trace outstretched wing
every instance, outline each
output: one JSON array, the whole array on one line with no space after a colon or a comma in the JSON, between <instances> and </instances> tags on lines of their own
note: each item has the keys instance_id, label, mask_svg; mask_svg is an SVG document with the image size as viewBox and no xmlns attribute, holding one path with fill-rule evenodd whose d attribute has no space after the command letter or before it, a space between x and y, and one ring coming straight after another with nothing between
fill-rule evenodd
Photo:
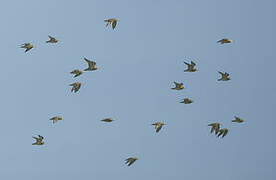
<instances>
[{"instance_id":1,"label":"outstretched wing","mask_svg":"<svg viewBox=\"0 0 276 180\"><path fill-rule=\"evenodd\" d=\"M25 52L27 52L33 48L29 46L27 47L26 48Z\"/></svg>"},{"instance_id":2,"label":"outstretched wing","mask_svg":"<svg viewBox=\"0 0 276 180\"><path fill-rule=\"evenodd\" d=\"M132 165L135 161L134 159L131 159L129 162L128 166Z\"/></svg>"},{"instance_id":3,"label":"outstretched wing","mask_svg":"<svg viewBox=\"0 0 276 180\"><path fill-rule=\"evenodd\" d=\"M184 62L188 67L190 64L184 61Z\"/></svg>"},{"instance_id":4,"label":"outstretched wing","mask_svg":"<svg viewBox=\"0 0 276 180\"><path fill-rule=\"evenodd\" d=\"M132 158L128 158L124 161L126 161L125 164L129 163Z\"/></svg>"},{"instance_id":5,"label":"outstretched wing","mask_svg":"<svg viewBox=\"0 0 276 180\"><path fill-rule=\"evenodd\" d=\"M112 27L114 30L117 24L117 21L115 19L112 23Z\"/></svg>"},{"instance_id":6,"label":"outstretched wing","mask_svg":"<svg viewBox=\"0 0 276 180\"><path fill-rule=\"evenodd\" d=\"M222 138L227 135L229 130L227 129L225 129L223 133Z\"/></svg>"},{"instance_id":7,"label":"outstretched wing","mask_svg":"<svg viewBox=\"0 0 276 180\"><path fill-rule=\"evenodd\" d=\"M162 125L157 125L156 128L156 133L157 133L162 129Z\"/></svg>"},{"instance_id":8,"label":"outstretched wing","mask_svg":"<svg viewBox=\"0 0 276 180\"><path fill-rule=\"evenodd\" d=\"M48 36L51 40L55 39L55 38L49 35Z\"/></svg>"},{"instance_id":9,"label":"outstretched wing","mask_svg":"<svg viewBox=\"0 0 276 180\"><path fill-rule=\"evenodd\" d=\"M84 59L87 63L89 67L90 68L91 68L97 64L93 61L89 60L86 58L84 58Z\"/></svg>"},{"instance_id":10,"label":"outstretched wing","mask_svg":"<svg viewBox=\"0 0 276 180\"><path fill-rule=\"evenodd\" d=\"M33 136L32 138L33 138L37 141L40 139L38 138Z\"/></svg>"},{"instance_id":11,"label":"outstretched wing","mask_svg":"<svg viewBox=\"0 0 276 180\"><path fill-rule=\"evenodd\" d=\"M89 60L88 59L84 57L84 60L88 63L91 61Z\"/></svg>"},{"instance_id":12,"label":"outstretched wing","mask_svg":"<svg viewBox=\"0 0 276 180\"><path fill-rule=\"evenodd\" d=\"M224 39L220 39L222 40L217 41L217 43L222 43L226 40Z\"/></svg>"}]
</instances>

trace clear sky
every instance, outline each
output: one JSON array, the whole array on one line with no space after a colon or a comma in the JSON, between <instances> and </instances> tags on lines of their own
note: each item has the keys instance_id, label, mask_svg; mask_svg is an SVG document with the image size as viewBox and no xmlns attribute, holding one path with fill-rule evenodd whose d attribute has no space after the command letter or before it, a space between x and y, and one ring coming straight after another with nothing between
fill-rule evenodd
<instances>
[{"instance_id":1,"label":"clear sky","mask_svg":"<svg viewBox=\"0 0 276 180\"><path fill-rule=\"evenodd\" d=\"M154 180L181 179L198 180L202 179L245 180L275 180L276 147L274 134L276 122L274 118L276 101L274 72L276 65L275 43L276 22L275 1L271 0L258 1L254 0L141 0L137 1L127 0L49 0L45 1L31 0L11 0L0 3L1 35L1 77L1 124L0 129L1 145L0 178L7 180L24 180L37 179L41 180L58 179L74 180L79 179L86 180L97 179L132 180L149 179ZM75 69L85 69L86 65L83 57L96 61L100 69L94 72L87 72L75 79L69 72ZM231 131L225 138L221 139L210 133L207 124L214 122L220 122ZM193 73L184 73L184 61L194 60L197 64L200 71ZM115 30L105 27L104 19L116 17L120 20ZM44 135L46 144L42 146L32 146L32 135ZM169 124L156 134L150 123L160 120ZM231 82L218 82L219 75L217 71L225 71L231 74ZM79 92L71 94L69 84L78 81L84 83ZM183 82L187 89L180 91L172 91L173 81ZM37 47L26 53L18 46L26 42L32 43ZM124 159L135 155L140 159L128 168L124 163ZM233 44L220 45L215 42L222 38L235 39ZM45 44L49 34L62 41L57 44ZM230 122L236 115L246 120L245 124L234 124ZM48 119L57 115L63 116L65 120L54 124ZM179 103L185 96L193 99L195 103L188 105ZM104 123L99 120L112 116L115 120L111 123Z\"/></svg>"}]
</instances>

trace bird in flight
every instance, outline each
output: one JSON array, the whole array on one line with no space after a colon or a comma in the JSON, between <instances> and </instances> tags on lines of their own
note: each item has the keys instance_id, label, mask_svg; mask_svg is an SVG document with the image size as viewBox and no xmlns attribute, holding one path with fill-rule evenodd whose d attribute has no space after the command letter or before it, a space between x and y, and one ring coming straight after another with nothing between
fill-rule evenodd
<instances>
[{"instance_id":1,"label":"bird in flight","mask_svg":"<svg viewBox=\"0 0 276 180\"><path fill-rule=\"evenodd\" d=\"M181 90L185 88L183 83L180 83L174 82L175 86L176 87L170 89L177 90Z\"/></svg>"},{"instance_id":2,"label":"bird in flight","mask_svg":"<svg viewBox=\"0 0 276 180\"><path fill-rule=\"evenodd\" d=\"M102 119L101 121L106 122L110 122L115 121L111 118L104 118L106 119Z\"/></svg>"},{"instance_id":3,"label":"bird in flight","mask_svg":"<svg viewBox=\"0 0 276 180\"><path fill-rule=\"evenodd\" d=\"M187 65L187 69L183 71L186 72L194 72L198 70L195 68L196 65L192 60L190 64L186 62L183 62Z\"/></svg>"},{"instance_id":4,"label":"bird in flight","mask_svg":"<svg viewBox=\"0 0 276 180\"><path fill-rule=\"evenodd\" d=\"M188 98L184 98L183 101L179 102L181 103L188 104L194 103L192 102L194 101Z\"/></svg>"},{"instance_id":5,"label":"bird in flight","mask_svg":"<svg viewBox=\"0 0 276 180\"><path fill-rule=\"evenodd\" d=\"M88 66L89 67L83 70L85 71L93 71L98 69L97 65L96 67L96 62L89 60L86 58L83 59L87 62Z\"/></svg>"},{"instance_id":6,"label":"bird in flight","mask_svg":"<svg viewBox=\"0 0 276 180\"><path fill-rule=\"evenodd\" d=\"M61 120L62 120L64 119L60 116L54 116L56 117L51 117L53 118L49 119L53 121L53 124Z\"/></svg>"},{"instance_id":7,"label":"bird in flight","mask_svg":"<svg viewBox=\"0 0 276 180\"><path fill-rule=\"evenodd\" d=\"M222 129L220 129L218 133L217 137L220 137L222 134L222 138L226 136L228 134L229 130L226 128Z\"/></svg>"},{"instance_id":8,"label":"bird in flight","mask_svg":"<svg viewBox=\"0 0 276 180\"><path fill-rule=\"evenodd\" d=\"M159 132L164 125L167 125L165 123L161 122L156 122L151 125L155 126L156 132L157 134Z\"/></svg>"},{"instance_id":9,"label":"bird in flight","mask_svg":"<svg viewBox=\"0 0 276 180\"><path fill-rule=\"evenodd\" d=\"M234 122L239 123L243 123L244 121L244 120L236 116L234 116L235 119L231 121Z\"/></svg>"},{"instance_id":10,"label":"bird in flight","mask_svg":"<svg viewBox=\"0 0 276 180\"><path fill-rule=\"evenodd\" d=\"M222 39L216 42L222 44L232 43L233 41L233 40L225 38Z\"/></svg>"},{"instance_id":11,"label":"bird in flight","mask_svg":"<svg viewBox=\"0 0 276 180\"><path fill-rule=\"evenodd\" d=\"M210 133L216 132L214 133L217 134L218 134L220 129L221 124L219 123L212 123L207 125L212 127Z\"/></svg>"},{"instance_id":12,"label":"bird in flight","mask_svg":"<svg viewBox=\"0 0 276 180\"><path fill-rule=\"evenodd\" d=\"M43 138L44 140L44 137L40 135L37 136L39 137L32 137L37 141L31 145L43 145L44 143Z\"/></svg>"},{"instance_id":13,"label":"bird in flight","mask_svg":"<svg viewBox=\"0 0 276 180\"><path fill-rule=\"evenodd\" d=\"M116 26L118 21L119 21L119 20L115 18L110 18L112 19L107 19L103 21L106 22L106 27L110 25L112 26L112 29L115 29Z\"/></svg>"},{"instance_id":14,"label":"bird in flight","mask_svg":"<svg viewBox=\"0 0 276 180\"><path fill-rule=\"evenodd\" d=\"M132 157L128 158L124 161L126 161L125 164L127 164L129 166L133 164L137 159L138 161L138 158L136 157Z\"/></svg>"},{"instance_id":15,"label":"bird in flight","mask_svg":"<svg viewBox=\"0 0 276 180\"><path fill-rule=\"evenodd\" d=\"M218 71L219 74L220 72L221 78L217 80L219 81L227 81L231 79L230 76L231 75L226 72L223 73L223 72Z\"/></svg>"},{"instance_id":16,"label":"bird in flight","mask_svg":"<svg viewBox=\"0 0 276 180\"><path fill-rule=\"evenodd\" d=\"M56 42L60 41L55 38L49 35L48 34L49 40L45 42L47 43L58 43Z\"/></svg>"},{"instance_id":17,"label":"bird in flight","mask_svg":"<svg viewBox=\"0 0 276 180\"><path fill-rule=\"evenodd\" d=\"M72 86L71 92L73 92L73 90L76 94L77 90L78 92L81 86L81 83L80 82L76 82L69 85Z\"/></svg>"},{"instance_id":18,"label":"bird in flight","mask_svg":"<svg viewBox=\"0 0 276 180\"><path fill-rule=\"evenodd\" d=\"M83 74L83 71L79 70L80 69L76 69L72 71L69 73L74 74L74 77L81 76L79 75Z\"/></svg>"},{"instance_id":19,"label":"bird in flight","mask_svg":"<svg viewBox=\"0 0 276 180\"><path fill-rule=\"evenodd\" d=\"M27 52L33 48L35 48L33 47L35 46L30 43L25 43L20 46L20 47L25 49L25 52Z\"/></svg>"}]
</instances>

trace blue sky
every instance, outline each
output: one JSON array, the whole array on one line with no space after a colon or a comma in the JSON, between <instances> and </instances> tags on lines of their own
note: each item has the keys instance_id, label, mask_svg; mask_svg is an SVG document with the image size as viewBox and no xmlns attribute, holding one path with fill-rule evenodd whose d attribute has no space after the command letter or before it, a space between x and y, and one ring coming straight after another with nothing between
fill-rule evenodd
<instances>
[{"instance_id":1,"label":"blue sky","mask_svg":"<svg viewBox=\"0 0 276 180\"><path fill-rule=\"evenodd\" d=\"M274 128L276 124L274 118L275 96L274 69L276 65L274 47L276 25L274 19L276 1L268 0L263 1L185 0L142 0L138 1L120 0L91 0L76 1L54 0L42 1L28 0L24 1L10 0L2 3L0 9L1 29L1 73L0 80L2 87L0 96L2 108L0 133L2 145L0 151L2 155L0 163L0 178L9 180L18 179L85 179L96 179L100 180L113 179L149 179L164 180L169 178L195 180L202 179L275 180L274 166L276 162ZM76 68L83 69L87 66L83 57L96 61L100 69L94 72L88 72L74 79L69 72ZM220 122L231 131L224 139L220 139L209 133L207 123ZM197 62L199 70L195 73L184 73L184 60ZM33 141L32 136L39 134L44 135L46 144L42 146L32 146ZM120 20L116 29L106 28L103 19L116 18ZM168 124L157 135L150 124L156 121L163 121ZM217 71L225 71L231 74L231 82L218 82L219 75ZM79 80L83 85L78 93L71 93L69 84ZM173 81L183 82L187 89L180 91L172 91ZM27 53L18 46L26 42L32 42L36 47ZM128 168L124 163L124 159L135 155L140 159ZM236 41L231 44L219 45L215 41L226 37ZM62 41L57 44L45 44L49 34ZM53 125L48 119L57 115L63 116L64 120ZM243 124L230 123L234 116L240 116L247 121ZM185 96L193 99L195 103L188 105L179 103ZM116 121L106 124L99 120L112 116Z\"/></svg>"}]
</instances>

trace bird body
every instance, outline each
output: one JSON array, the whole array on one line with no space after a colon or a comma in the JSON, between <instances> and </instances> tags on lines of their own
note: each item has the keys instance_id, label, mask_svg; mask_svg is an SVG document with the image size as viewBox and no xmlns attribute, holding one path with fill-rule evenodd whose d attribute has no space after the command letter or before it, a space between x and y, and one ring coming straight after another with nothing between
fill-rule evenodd
<instances>
[{"instance_id":1,"label":"bird body","mask_svg":"<svg viewBox=\"0 0 276 180\"><path fill-rule=\"evenodd\" d=\"M231 79L230 76L231 75L226 72L222 73L224 72L217 71L221 74L221 78L217 80L220 81L227 81Z\"/></svg>"},{"instance_id":2,"label":"bird body","mask_svg":"<svg viewBox=\"0 0 276 180\"><path fill-rule=\"evenodd\" d=\"M174 82L175 86L176 87L170 89L177 90L181 90L185 88L183 83L180 83Z\"/></svg>"},{"instance_id":3,"label":"bird body","mask_svg":"<svg viewBox=\"0 0 276 180\"><path fill-rule=\"evenodd\" d=\"M51 117L53 118L49 119L53 121L53 124L61 120L62 120L64 119L60 116L54 116L56 117Z\"/></svg>"},{"instance_id":4,"label":"bird body","mask_svg":"<svg viewBox=\"0 0 276 180\"><path fill-rule=\"evenodd\" d=\"M233 41L233 40L225 38L222 39L216 42L221 44L232 43Z\"/></svg>"},{"instance_id":5,"label":"bird body","mask_svg":"<svg viewBox=\"0 0 276 180\"><path fill-rule=\"evenodd\" d=\"M236 116L234 116L235 118L236 119L232 120L232 122L241 123L245 122L244 121L244 120Z\"/></svg>"},{"instance_id":6,"label":"bird body","mask_svg":"<svg viewBox=\"0 0 276 180\"><path fill-rule=\"evenodd\" d=\"M219 123L212 123L207 125L212 127L210 133L216 132L214 133L217 134L218 134L220 129L221 124Z\"/></svg>"},{"instance_id":7,"label":"bird body","mask_svg":"<svg viewBox=\"0 0 276 180\"><path fill-rule=\"evenodd\" d=\"M113 30L114 29L115 29L116 26L119 20L115 18L113 18L104 20L106 22L106 26L107 26L111 25Z\"/></svg>"},{"instance_id":8,"label":"bird body","mask_svg":"<svg viewBox=\"0 0 276 180\"><path fill-rule=\"evenodd\" d=\"M183 62L188 66L186 70L183 71L186 72L196 72L197 70L195 67L196 65L192 60L190 64L186 62Z\"/></svg>"},{"instance_id":9,"label":"bird body","mask_svg":"<svg viewBox=\"0 0 276 180\"><path fill-rule=\"evenodd\" d=\"M60 41L55 38L49 35L48 34L49 40L45 42L47 43L58 43L56 42Z\"/></svg>"},{"instance_id":10,"label":"bird body","mask_svg":"<svg viewBox=\"0 0 276 180\"><path fill-rule=\"evenodd\" d=\"M125 164L127 164L129 166L133 164L137 159L138 161L138 158L136 157L132 157L128 158L124 161L126 161Z\"/></svg>"},{"instance_id":11,"label":"bird body","mask_svg":"<svg viewBox=\"0 0 276 180\"><path fill-rule=\"evenodd\" d=\"M37 136L39 137L32 137L37 141L31 145L43 145L44 143L43 138L44 140L44 137L40 135Z\"/></svg>"},{"instance_id":12,"label":"bird body","mask_svg":"<svg viewBox=\"0 0 276 180\"><path fill-rule=\"evenodd\" d=\"M72 71L69 73L74 74L74 77L81 76L79 75L83 74L83 71L79 70L80 69L76 69Z\"/></svg>"},{"instance_id":13,"label":"bird body","mask_svg":"<svg viewBox=\"0 0 276 180\"><path fill-rule=\"evenodd\" d=\"M20 47L25 49L25 52L27 52L33 48L35 48L33 47L35 46L30 43L25 43L20 46Z\"/></svg>"},{"instance_id":14,"label":"bird body","mask_svg":"<svg viewBox=\"0 0 276 180\"><path fill-rule=\"evenodd\" d=\"M228 134L229 130L227 128L221 129L219 130L219 132L218 132L217 137L220 137L221 136L222 138L225 137ZM221 135L222 135L222 136Z\"/></svg>"},{"instance_id":15,"label":"bird body","mask_svg":"<svg viewBox=\"0 0 276 180\"><path fill-rule=\"evenodd\" d=\"M179 102L181 103L188 104L194 103L192 102L194 101L188 98L184 98L183 101Z\"/></svg>"},{"instance_id":16,"label":"bird body","mask_svg":"<svg viewBox=\"0 0 276 180\"><path fill-rule=\"evenodd\" d=\"M76 94L77 90L78 92L82 84L80 82L76 82L69 85L72 86L71 92L73 92L73 90Z\"/></svg>"},{"instance_id":17,"label":"bird body","mask_svg":"<svg viewBox=\"0 0 276 180\"><path fill-rule=\"evenodd\" d=\"M102 119L101 121L106 122L110 122L115 121L113 119L109 118L104 118L106 119Z\"/></svg>"},{"instance_id":18,"label":"bird body","mask_svg":"<svg viewBox=\"0 0 276 180\"><path fill-rule=\"evenodd\" d=\"M86 58L83 59L87 62L88 66L89 67L83 70L85 71L94 71L98 69L97 65L96 67L96 62L89 60Z\"/></svg>"},{"instance_id":19,"label":"bird body","mask_svg":"<svg viewBox=\"0 0 276 180\"><path fill-rule=\"evenodd\" d=\"M164 125L167 125L165 123L161 122L156 122L151 125L155 126L156 132L157 134L159 132Z\"/></svg>"}]
</instances>

